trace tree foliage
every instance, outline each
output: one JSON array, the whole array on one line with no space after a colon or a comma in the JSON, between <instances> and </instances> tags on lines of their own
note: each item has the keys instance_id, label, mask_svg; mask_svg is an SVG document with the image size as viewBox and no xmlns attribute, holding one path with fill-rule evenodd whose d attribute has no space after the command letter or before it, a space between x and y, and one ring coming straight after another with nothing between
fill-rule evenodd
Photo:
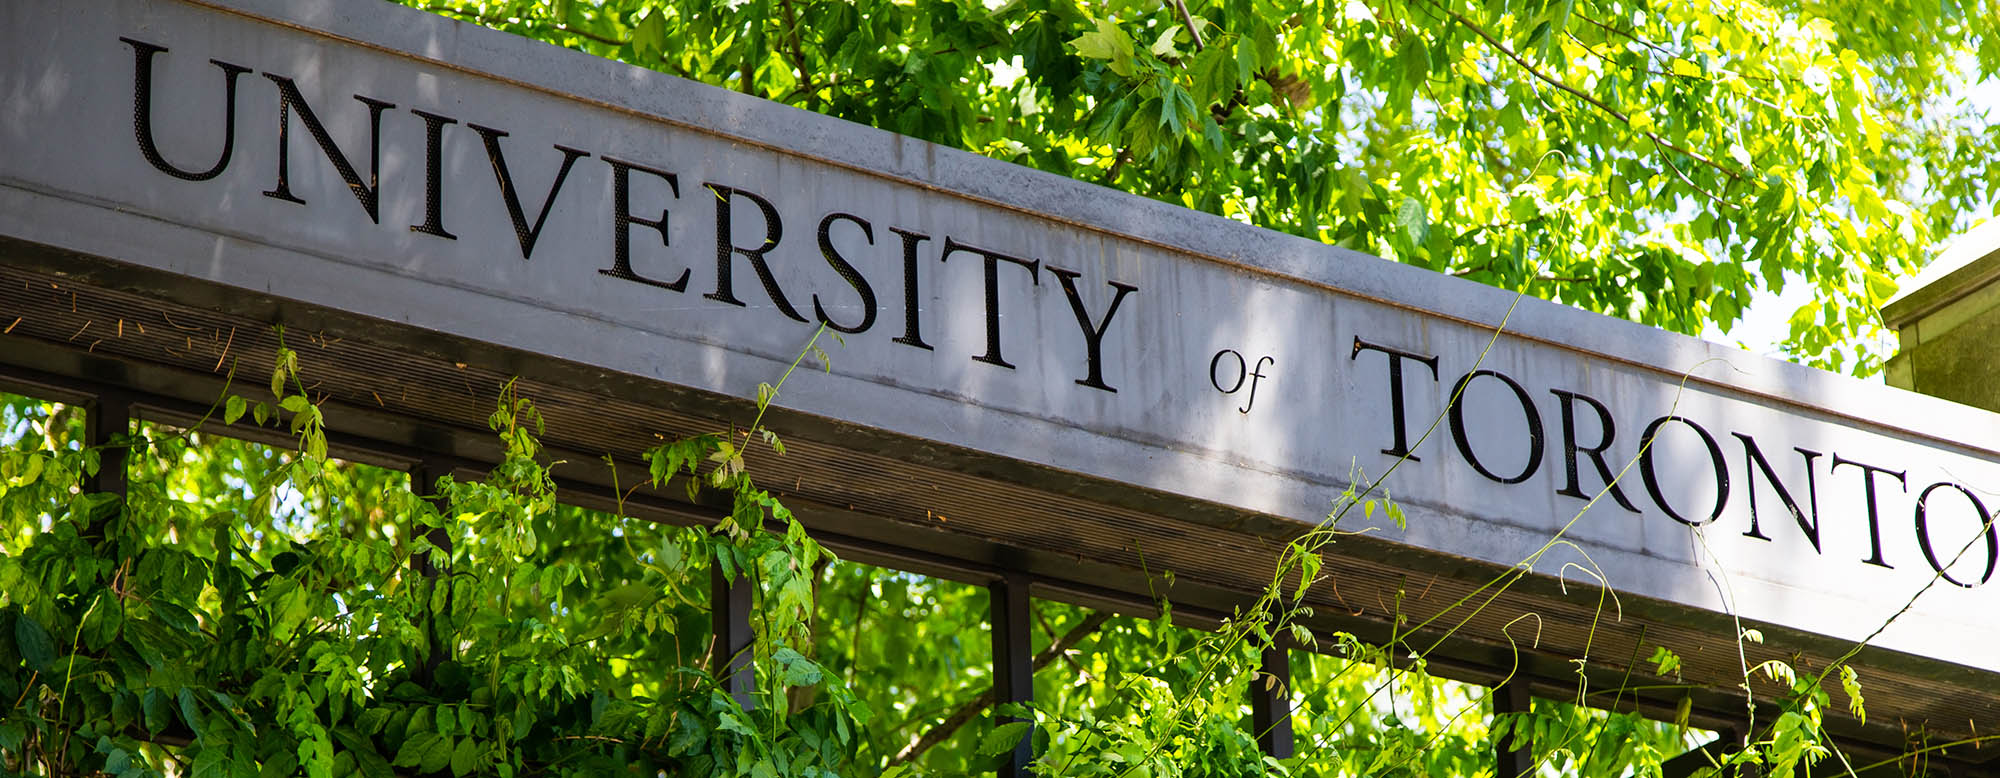
<instances>
[{"instance_id":1,"label":"tree foliage","mask_svg":"<svg viewBox=\"0 0 2000 778\"><path fill-rule=\"evenodd\" d=\"M1880 368L1878 307L1941 240L1989 213L2000 190L2000 135L1977 109L1954 98L1968 83L2000 76L2000 8L1990 0L1671 2L1639 0L1402 0L1221 2L848 0L405 0L430 10L982 154L1689 334L1734 324L1757 292L1809 283L1813 300L1794 313L1785 351L1809 364L1866 375Z\"/></svg>"},{"instance_id":2,"label":"tree foliage","mask_svg":"<svg viewBox=\"0 0 2000 778\"><path fill-rule=\"evenodd\" d=\"M715 527L677 528L560 504L534 405L501 386L489 423L507 454L484 478L412 484L404 473L329 459L318 407L306 401L295 355L282 351L269 400L223 397L213 412L298 436L292 451L143 422L101 447L81 446L79 408L9 395L0 410L0 702L0 773L45 776L281 778L658 775L791 777L961 775L987 770L1023 736L1034 739L1041 775L1314 776L1488 774L1493 739L1512 734L1554 768L1594 776L1653 770L1688 744L1687 727L1541 700L1532 712L1494 719L1477 689L1429 678L1419 645L1370 646L1346 634L1316 635L1297 624L1306 588L1321 583L1319 554L1338 538L1331 521L1288 547L1266 593L1215 631L1191 631L1161 618L1113 617L1038 601L1037 704L992 706L983 590L834 560L745 470L745 449L783 444L760 426L667 442L650 452L651 485L703 492L732 507ZM1283 638L1325 654L1305 658L1298 680L1300 754L1280 761L1260 752L1245 709L1250 687L1279 681L1258 671L1257 656ZM1793 685L1781 718L1731 759L1772 764L1774 775L1824 754L1819 679L1774 661L1756 670ZM709 630L709 572L752 585L754 685L742 696L729 694ZM128 495L92 492L89 479L114 451L127 453ZM1350 491L1331 517L1375 503Z\"/></svg>"}]
</instances>

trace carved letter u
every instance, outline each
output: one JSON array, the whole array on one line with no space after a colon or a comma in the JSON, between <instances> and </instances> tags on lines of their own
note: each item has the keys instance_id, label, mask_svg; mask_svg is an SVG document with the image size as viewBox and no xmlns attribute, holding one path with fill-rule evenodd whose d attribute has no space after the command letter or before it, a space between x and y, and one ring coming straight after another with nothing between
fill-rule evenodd
<instances>
[{"instance_id":1,"label":"carved letter u","mask_svg":"<svg viewBox=\"0 0 2000 778\"><path fill-rule=\"evenodd\" d=\"M156 169L178 178L191 181L205 181L216 177L227 167L233 152L237 77L250 69L218 60L210 60L225 74L225 136L219 159L207 171L195 172L181 169L171 164L161 155L154 138L151 119L152 107L152 60L154 54L167 51L165 47L128 38L119 38L135 49L134 133L141 152Z\"/></svg>"}]
</instances>

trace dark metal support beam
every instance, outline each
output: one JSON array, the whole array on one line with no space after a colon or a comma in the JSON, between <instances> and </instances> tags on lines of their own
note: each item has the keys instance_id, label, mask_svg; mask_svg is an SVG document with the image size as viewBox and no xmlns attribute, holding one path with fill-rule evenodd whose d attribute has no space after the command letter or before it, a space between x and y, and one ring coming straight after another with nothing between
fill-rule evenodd
<instances>
[{"instance_id":1,"label":"dark metal support beam","mask_svg":"<svg viewBox=\"0 0 2000 778\"><path fill-rule=\"evenodd\" d=\"M85 407L84 446L98 451L99 459L97 471L87 476L82 488L91 493L110 493L117 498L110 511L98 516L84 517L88 522L83 529L83 537L93 544L105 538L113 522L124 512L128 489L127 470L129 447L120 440L130 433L132 407L129 395L116 391L97 393Z\"/></svg>"},{"instance_id":2,"label":"dark metal support beam","mask_svg":"<svg viewBox=\"0 0 2000 778\"><path fill-rule=\"evenodd\" d=\"M434 505L441 516L450 517L451 507L447 498L436 491L436 480L453 469L447 462L424 458L409 470L411 492ZM414 680L421 685L428 685L438 667L448 658L447 641L438 628L435 609L426 608L424 622L428 648L413 670ZM441 572L428 553L412 554L410 563L412 570L422 576L431 597L438 596L437 583ZM426 532L420 532L420 527L412 526L412 538L422 537L448 555L452 546L450 536L441 528L431 528ZM449 597L448 588L444 596Z\"/></svg>"},{"instance_id":3,"label":"dark metal support beam","mask_svg":"<svg viewBox=\"0 0 2000 778\"><path fill-rule=\"evenodd\" d=\"M754 706L753 636L750 619L754 604L753 583L746 571L737 570L732 582L719 565L711 560L711 609L713 634L711 662L728 694L743 708L748 709Z\"/></svg>"},{"instance_id":4,"label":"dark metal support beam","mask_svg":"<svg viewBox=\"0 0 2000 778\"><path fill-rule=\"evenodd\" d=\"M123 445L110 445L120 436L129 434L131 418L131 399L122 393L99 394L85 409L85 445L99 450L100 458L98 472L89 478L86 488L93 493L115 493L123 500L127 491L126 466L130 449Z\"/></svg>"},{"instance_id":5,"label":"dark metal support beam","mask_svg":"<svg viewBox=\"0 0 2000 778\"><path fill-rule=\"evenodd\" d=\"M1534 774L1535 762L1531 745L1510 730L1507 737L1494 739L1496 765L1495 778L1517 778ZM1531 710L1531 700L1527 686L1521 679L1515 678L1493 688L1490 695L1494 715L1525 714ZM1506 746L1512 743L1518 743L1519 747L1510 749Z\"/></svg>"},{"instance_id":6,"label":"dark metal support beam","mask_svg":"<svg viewBox=\"0 0 2000 778\"><path fill-rule=\"evenodd\" d=\"M1265 754L1278 759L1290 758L1294 753L1294 740L1289 691L1292 682L1289 657L1289 647L1281 636L1262 652L1259 675L1253 682L1250 690L1253 727L1259 747Z\"/></svg>"},{"instance_id":7,"label":"dark metal support beam","mask_svg":"<svg viewBox=\"0 0 2000 778\"><path fill-rule=\"evenodd\" d=\"M1031 637L1029 582L1025 575L1010 574L989 585L995 707L1012 702L1031 702L1033 695L1033 655ZM1031 730L1025 733L998 770L1000 778L1027 778L1033 758ZM1021 720L1017 717L995 716L996 725Z\"/></svg>"}]
</instances>

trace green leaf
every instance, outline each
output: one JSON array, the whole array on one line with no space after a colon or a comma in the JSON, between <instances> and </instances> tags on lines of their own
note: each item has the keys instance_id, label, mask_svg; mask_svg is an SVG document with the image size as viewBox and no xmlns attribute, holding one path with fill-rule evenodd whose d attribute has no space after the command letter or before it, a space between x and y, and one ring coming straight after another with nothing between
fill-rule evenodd
<instances>
[{"instance_id":1,"label":"green leaf","mask_svg":"<svg viewBox=\"0 0 2000 778\"><path fill-rule=\"evenodd\" d=\"M299 763L295 752L280 749L278 752L266 758L256 778L292 778L298 773ZM393 778L387 771L387 764L380 759L371 746L343 737L342 744L351 753L357 754L357 761L366 766L367 760L358 757L365 755L383 768L383 774L371 773L364 769L363 773L366 778ZM341 737L342 733L336 732L336 737Z\"/></svg>"},{"instance_id":2,"label":"green leaf","mask_svg":"<svg viewBox=\"0 0 2000 778\"><path fill-rule=\"evenodd\" d=\"M148 687L141 697L141 703L144 725L148 732L156 734L171 726L173 713L172 702L167 694L157 687Z\"/></svg>"},{"instance_id":3,"label":"green leaf","mask_svg":"<svg viewBox=\"0 0 2000 778\"><path fill-rule=\"evenodd\" d=\"M86 611L80 635L86 648L92 651L99 651L117 638L122 622L121 606L115 593L107 589L99 591Z\"/></svg>"},{"instance_id":4,"label":"green leaf","mask_svg":"<svg viewBox=\"0 0 2000 778\"><path fill-rule=\"evenodd\" d=\"M1432 67L1431 57L1427 46L1423 45L1422 39L1413 35L1412 37L1401 44L1398 53L1398 59L1404 70L1403 76L1412 86L1421 86L1429 77Z\"/></svg>"},{"instance_id":5,"label":"green leaf","mask_svg":"<svg viewBox=\"0 0 2000 778\"><path fill-rule=\"evenodd\" d=\"M1657 646L1650 659L1656 666L1655 674L1663 676L1677 675L1680 667L1681 661L1677 654L1663 646Z\"/></svg>"},{"instance_id":6,"label":"green leaf","mask_svg":"<svg viewBox=\"0 0 2000 778\"><path fill-rule=\"evenodd\" d=\"M199 632L198 621L190 612L176 604L162 600L155 600L151 604L154 615L162 622L184 633L195 634Z\"/></svg>"},{"instance_id":7,"label":"green leaf","mask_svg":"<svg viewBox=\"0 0 2000 778\"><path fill-rule=\"evenodd\" d=\"M1550 22L1544 21L1533 27L1532 31L1522 39L1517 49L1524 52L1532 50L1541 55L1546 56L1552 26Z\"/></svg>"},{"instance_id":8,"label":"green leaf","mask_svg":"<svg viewBox=\"0 0 2000 778\"><path fill-rule=\"evenodd\" d=\"M1096 19L1095 29L1080 36L1069 43L1079 55L1092 59L1106 60L1114 73L1128 78L1134 75L1135 43L1119 26L1107 19Z\"/></svg>"},{"instance_id":9,"label":"green leaf","mask_svg":"<svg viewBox=\"0 0 2000 778\"><path fill-rule=\"evenodd\" d=\"M26 462L20 475L15 477L14 485L23 487L32 485L36 482L46 466L47 458L38 453L27 457Z\"/></svg>"},{"instance_id":10,"label":"green leaf","mask_svg":"<svg viewBox=\"0 0 2000 778\"><path fill-rule=\"evenodd\" d=\"M116 748L108 755L102 772L114 775L122 774L131 767L131 754L123 748ZM105 744L100 741L100 748Z\"/></svg>"},{"instance_id":11,"label":"green leaf","mask_svg":"<svg viewBox=\"0 0 2000 778\"><path fill-rule=\"evenodd\" d=\"M50 672L57 657L54 640L48 631L36 620L25 612L21 612L15 620L15 642L20 655L30 668L42 672Z\"/></svg>"},{"instance_id":12,"label":"green leaf","mask_svg":"<svg viewBox=\"0 0 2000 778\"><path fill-rule=\"evenodd\" d=\"M204 727L196 698L191 689L183 687L178 693L177 698L178 708L183 721L199 738L203 734Z\"/></svg>"},{"instance_id":13,"label":"green leaf","mask_svg":"<svg viewBox=\"0 0 2000 778\"><path fill-rule=\"evenodd\" d=\"M1861 723L1866 724L1866 715L1863 695L1857 672L1851 666L1843 664L1840 668L1840 681L1844 692L1849 698L1849 710Z\"/></svg>"},{"instance_id":14,"label":"green leaf","mask_svg":"<svg viewBox=\"0 0 2000 778\"><path fill-rule=\"evenodd\" d=\"M1178 132L1184 119L1179 113L1180 101L1174 95L1182 90L1169 78L1163 75L1156 79L1156 86L1160 92L1160 110L1159 123L1161 127L1169 132Z\"/></svg>"},{"instance_id":15,"label":"green leaf","mask_svg":"<svg viewBox=\"0 0 2000 778\"><path fill-rule=\"evenodd\" d=\"M1018 721L997 725L982 738L976 752L984 756L996 756L1013 750L1020 742L1033 722Z\"/></svg>"},{"instance_id":16,"label":"green leaf","mask_svg":"<svg viewBox=\"0 0 2000 778\"><path fill-rule=\"evenodd\" d=\"M1871 269L1863 271L1869 294L1875 299L1885 301L1894 296L1898 289L1898 284L1895 280L1880 272Z\"/></svg>"},{"instance_id":17,"label":"green leaf","mask_svg":"<svg viewBox=\"0 0 2000 778\"><path fill-rule=\"evenodd\" d=\"M1201 99L1207 102L1219 102L1229 99L1236 83L1231 48L1223 45L1209 47L1196 55L1190 65L1194 90Z\"/></svg>"},{"instance_id":18,"label":"green leaf","mask_svg":"<svg viewBox=\"0 0 2000 778\"><path fill-rule=\"evenodd\" d=\"M228 753L220 745L203 746L194 759L191 772L192 778L227 778L229 774Z\"/></svg>"},{"instance_id":19,"label":"green leaf","mask_svg":"<svg viewBox=\"0 0 2000 778\"><path fill-rule=\"evenodd\" d=\"M248 408L247 402L240 396L232 395L227 398L225 406L224 420L225 424L233 424L244 415Z\"/></svg>"},{"instance_id":20,"label":"green leaf","mask_svg":"<svg viewBox=\"0 0 2000 778\"><path fill-rule=\"evenodd\" d=\"M454 776L463 776L474 771L480 752L478 745L472 738L466 738L458 741L450 756L449 765L451 771Z\"/></svg>"},{"instance_id":21,"label":"green leaf","mask_svg":"<svg viewBox=\"0 0 2000 778\"><path fill-rule=\"evenodd\" d=\"M1234 61L1236 68L1236 83L1248 85L1259 70L1259 60L1255 46L1245 45L1240 41L1234 45Z\"/></svg>"},{"instance_id":22,"label":"green leaf","mask_svg":"<svg viewBox=\"0 0 2000 778\"><path fill-rule=\"evenodd\" d=\"M734 732L752 738L757 738L758 734L755 730L745 725L738 717L727 711L720 711L716 714L717 730L722 731Z\"/></svg>"},{"instance_id":23,"label":"green leaf","mask_svg":"<svg viewBox=\"0 0 2000 778\"><path fill-rule=\"evenodd\" d=\"M777 661L782 669L782 682L787 686L809 686L819 684L823 677L823 671L821 667L789 647L784 647L774 652L773 659Z\"/></svg>"},{"instance_id":24,"label":"green leaf","mask_svg":"<svg viewBox=\"0 0 2000 778\"><path fill-rule=\"evenodd\" d=\"M280 402L280 407L287 411L295 414L303 412L309 404L307 398L301 395L292 395L283 398Z\"/></svg>"},{"instance_id":25,"label":"green leaf","mask_svg":"<svg viewBox=\"0 0 2000 778\"><path fill-rule=\"evenodd\" d=\"M1118 31L1108 21L1098 20L1096 29L1082 34L1068 44L1081 56L1093 59L1110 60L1118 50L1114 41Z\"/></svg>"},{"instance_id":26,"label":"green leaf","mask_svg":"<svg viewBox=\"0 0 2000 778\"><path fill-rule=\"evenodd\" d=\"M26 733L23 725L18 721L11 721L0 725L0 751L20 752L20 748L25 739Z\"/></svg>"},{"instance_id":27,"label":"green leaf","mask_svg":"<svg viewBox=\"0 0 2000 778\"><path fill-rule=\"evenodd\" d=\"M674 756L687 755L708 739L708 732L700 716L690 709L683 707L673 721L673 732L668 744L668 754Z\"/></svg>"},{"instance_id":28,"label":"green leaf","mask_svg":"<svg viewBox=\"0 0 2000 778\"><path fill-rule=\"evenodd\" d=\"M1405 197L1399 206L1396 216L1396 224L1402 235L1413 246L1423 246L1427 242L1430 230L1427 212L1423 203L1414 197Z\"/></svg>"},{"instance_id":29,"label":"green leaf","mask_svg":"<svg viewBox=\"0 0 2000 778\"><path fill-rule=\"evenodd\" d=\"M1301 588L1309 586L1317 577L1322 565L1322 557L1316 553L1305 553L1300 555Z\"/></svg>"},{"instance_id":30,"label":"green leaf","mask_svg":"<svg viewBox=\"0 0 2000 778\"><path fill-rule=\"evenodd\" d=\"M656 8L652 8L634 29L633 40L635 51L641 59L649 60L663 57L665 50L667 33L664 15Z\"/></svg>"},{"instance_id":31,"label":"green leaf","mask_svg":"<svg viewBox=\"0 0 2000 778\"><path fill-rule=\"evenodd\" d=\"M443 739L435 731L423 731L411 734L400 746L391 764L396 767L416 767L421 764L433 746ZM446 740L446 748L449 749L449 744Z\"/></svg>"}]
</instances>

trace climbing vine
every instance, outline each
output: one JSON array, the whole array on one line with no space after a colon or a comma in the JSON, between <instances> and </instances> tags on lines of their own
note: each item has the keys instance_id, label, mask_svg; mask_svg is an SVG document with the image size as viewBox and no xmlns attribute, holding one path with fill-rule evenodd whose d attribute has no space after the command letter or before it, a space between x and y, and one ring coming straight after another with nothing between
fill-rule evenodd
<instances>
[{"instance_id":1,"label":"climbing vine","mask_svg":"<svg viewBox=\"0 0 2000 778\"><path fill-rule=\"evenodd\" d=\"M1041 775L1471 775L1490 772L1494 742L1511 737L1550 770L1583 775L1649 774L1705 736L1677 723L1546 700L1523 713L1492 717L1483 690L1430 677L1418 625L1401 624L1386 645L1307 629L1305 591L1324 582L1321 555L1341 540L1340 520L1351 512L1402 514L1394 501L1358 477L1325 521L1284 547L1266 591L1212 630L1179 628L1169 603L1156 618L1118 617L1045 601L1035 604L1042 640L1034 705L993 705L984 652L984 591L838 560L818 545L780 501L755 484L745 455L757 447L782 456L784 441L761 421L785 382L760 388L749 426L666 442L646 453L648 486L682 489L702 504L725 506L712 526L678 527L565 505L555 487L536 404L509 385L496 388L488 425L505 454L483 477L412 482L407 473L334 459L296 353L280 348L265 397L220 397L209 418L283 431L293 442L277 449L189 428L142 422L96 447L81 444L82 408L8 395L0 410L0 715L0 769L18 775L218 778L579 775L798 776L953 775L989 769L1024 736L1033 741ZM1718 764L1756 764L1777 776L1838 755L1820 728L1834 681L1861 715L1860 676L1844 663L1814 675L1771 661L1745 670L1789 689L1743 745L1715 751ZM1300 752L1287 760L1264 755L1244 707L1251 688L1282 682L1259 671L1258 656L1278 642L1307 649L1293 678ZM753 682L733 695L710 627L710 574L751 584ZM122 453L128 482L124 496L88 487ZM1676 653L1658 645L1647 660L1658 677L1677 675ZM799 356L826 361L815 338Z\"/></svg>"}]
</instances>

